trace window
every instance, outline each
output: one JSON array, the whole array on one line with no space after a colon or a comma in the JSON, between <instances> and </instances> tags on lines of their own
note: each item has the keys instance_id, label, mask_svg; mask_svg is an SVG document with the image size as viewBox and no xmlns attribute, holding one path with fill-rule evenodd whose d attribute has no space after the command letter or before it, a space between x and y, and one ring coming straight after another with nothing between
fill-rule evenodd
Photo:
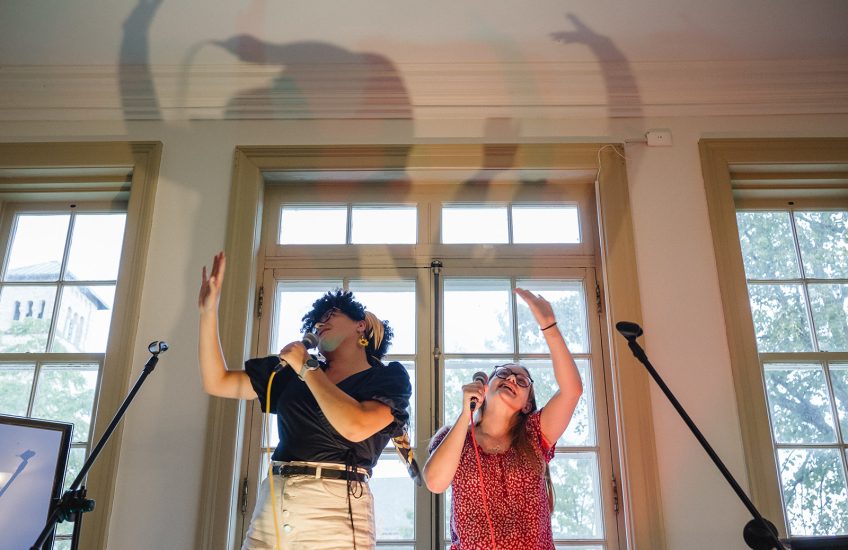
<instances>
[{"instance_id":1,"label":"window","mask_svg":"<svg viewBox=\"0 0 848 550\"><path fill-rule=\"evenodd\" d=\"M109 210L91 209L81 204L48 211L41 205L23 204L6 210L12 218L7 249L0 277L0 411L7 414L74 423L73 437L65 483L65 489L76 476L92 446L91 424L111 320L126 213ZM67 542L73 523L60 524L58 541ZM22 318L19 311L21 302L27 305Z\"/></svg>"},{"instance_id":2,"label":"window","mask_svg":"<svg viewBox=\"0 0 848 550\"><path fill-rule=\"evenodd\" d=\"M75 425L66 485L76 476L93 442L97 440L126 394L134 354L135 324L138 314L157 170L162 147L157 143L44 143L0 144L0 343L0 412L69 421ZM113 437L88 477L88 496L97 502L96 512L86 515L81 535L80 547L104 548L121 442ZM71 522L59 523L57 548L70 548Z\"/></svg>"},{"instance_id":3,"label":"window","mask_svg":"<svg viewBox=\"0 0 848 550\"><path fill-rule=\"evenodd\" d=\"M623 160L607 147L596 144L522 144L516 149L516 170L502 170L486 185L456 185L462 174L474 174L481 161L481 146L469 144L428 144L424 145L237 147L233 185L233 212L227 236L228 273L222 300L222 345L230 366L269 348L272 335L270 305L277 284L318 280L402 284L415 280L416 322L415 351L415 443L420 458L435 426L442 422L443 364L434 370L431 342L435 312L432 258L442 259L441 280L464 278L582 282L589 319L604 320L604 342L589 349L603 359L591 361L591 369L602 369L610 354L616 356L615 367L601 378L590 373L595 411L607 411L607 399L616 399L618 413L630 420L610 439L600 435L609 423L595 417L599 450L622 444L628 453L615 452L621 472L601 464L604 515L620 510L613 519L604 519L604 541L569 539L565 547L598 550L633 546L664 548L655 455L646 376L621 340L612 338L610 319L641 320L638 297L633 291L635 259ZM252 507L259 469L256 458L248 456L259 449L261 422L241 424L241 407L227 405L213 409L211 427L221 450L206 466L200 547L207 548L237 548L241 543L241 531ZM415 205L417 226L415 242L354 244L341 238L334 244L280 245L280 206L320 206L315 197L331 197L330 206L353 210L354 205L370 208L380 205L390 208ZM439 223L443 204L578 207L579 238L551 244L532 235L527 245L512 231L514 243L442 243ZM444 500L419 489L414 492L415 543L400 534L398 544L381 538L383 549L437 548L444 537ZM600 181L594 182L599 153L605 165ZM571 449L561 445L559 452L591 451L588 445ZM286 198L274 200L269 196L282 187ZM532 262L518 254L524 248L532 251ZM604 257L603 269L580 267L597 263ZM596 316L599 298L607 318ZM535 177L529 181L520 181L525 169ZM623 501L613 487L621 487L628 498ZM229 448L245 450L244 456L229 452ZM406 473L389 471L400 480ZM605 294L618 298L606 302ZM227 497L231 506L220 506Z\"/></svg>"},{"instance_id":4,"label":"window","mask_svg":"<svg viewBox=\"0 0 848 550\"><path fill-rule=\"evenodd\" d=\"M848 356L848 184L843 174L848 163L848 144L842 140L702 140L701 150L723 301L753 501L767 518L790 536L848 534L848 502L846 429L848 425L848 395L845 373Z\"/></svg>"},{"instance_id":5,"label":"window","mask_svg":"<svg viewBox=\"0 0 848 550\"><path fill-rule=\"evenodd\" d=\"M586 386L569 431L558 441L551 471L556 490L554 536L561 548L618 548L618 526L612 493L614 469L606 409L605 377L596 294L595 236L584 230L593 199L591 186L550 184L542 190L503 185L495 197L465 192L462 202L448 201L459 189L444 182L432 187L423 183L402 194L370 189L367 183L350 184L279 185L268 189L265 200L263 304L256 355L271 354L299 336L302 315L327 289L348 288L377 316L390 322L396 335L385 361L400 361L407 369L413 384L411 435L420 466L426 461L429 437L442 425L452 422L458 414L460 388L477 370L490 371L493 365L519 361L532 371L540 406L556 389L547 349L529 310L512 292L517 285L544 294L554 305ZM426 488L417 489L390 443L375 468L371 488L375 496L378 548L407 549L440 547L448 542L449 493L434 503ZM246 455L248 485L256 487L266 474L265 447L249 446ZM269 448L277 445L276 421L261 424ZM322 204L301 202L301 197L317 195L344 202ZM530 268L538 254L548 254L549 266ZM434 368L431 342L443 342ZM254 403L250 423L255 424L262 415ZM439 271L430 266L436 257L443 258ZM439 411L435 420L428 411Z\"/></svg>"},{"instance_id":6,"label":"window","mask_svg":"<svg viewBox=\"0 0 848 550\"><path fill-rule=\"evenodd\" d=\"M306 205L289 204L281 206L280 221L279 244L288 245L333 244L416 244L417 214L414 206L382 204L368 205L354 204L338 206L324 205Z\"/></svg>"},{"instance_id":7,"label":"window","mask_svg":"<svg viewBox=\"0 0 848 550\"><path fill-rule=\"evenodd\" d=\"M526 304L514 298L513 289L519 287L544 295L552 304L561 330L574 357L584 384L584 391L567 430L556 443L556 452L550 467L556 501L552 522L554 537L560 548L574 548L576 542L580 548L602 548L588 545L592 542L605 543L614 524L604 512L604 505L610 506L609 493L603 487L609 460L601 440L609 437L603 411L598 411L595 378L603 372L597 365L602 356L591 351L599 343L598 325L587 313L587 286L594 282L594 275L578 269L570 273L575 277L559 279L510 277L494 278L464 277L444 277L444 366L443 423L449 423L460 414L461 388L477 371L490 372L492 365L517 362L528 368L534 381L538 405L543 405L553 395L556 385L544 340ZM445 504L445 538L449 541L448 520L449 508Z\"/></svg>"},{"instance_id":8,"label":"window","mask_svg":"<svg viewBox=\"0 0 848 550\"><path fill-rule=\"evenodd\" d=\"M766 391L772 435L776 452L785 512L790 535L816 536L848 534L848 486L846 482L846 429L848 425L848 363L830 354L848 352L848 210L801 210L790 206L782 210L737 210L737 221L757 344Z\"/></svg>"}]
</instances>

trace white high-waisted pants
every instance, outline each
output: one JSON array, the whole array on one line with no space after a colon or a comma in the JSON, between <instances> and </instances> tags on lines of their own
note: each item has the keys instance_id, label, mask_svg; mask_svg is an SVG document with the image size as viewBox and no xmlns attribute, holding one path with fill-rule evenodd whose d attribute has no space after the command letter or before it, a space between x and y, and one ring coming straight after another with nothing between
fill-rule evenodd
<instances>
[{"instance_id":1,"label":"white high-waisted pants","mask_svg":"<svg viewBox=\"0 0 848 550\"><path fill-rule=\"evenodd\" d=\"M283 477L278 475L274 477L275 500L271 498L269 478L263 479L249 528L242 546L242 550L275 549L275 537L273 507L276 499L277 517L279 522L280 550L350 550L354 548L348 509L347 481L303 476ZM357 550L373 550L375 546L375 530L373 498L367 482L362 482L362 491L353 491L360 497L350 496ZM297 463L314 466L318 463ZM352 482L356 490L356 482Z\"/></svg>"}]
</instances>

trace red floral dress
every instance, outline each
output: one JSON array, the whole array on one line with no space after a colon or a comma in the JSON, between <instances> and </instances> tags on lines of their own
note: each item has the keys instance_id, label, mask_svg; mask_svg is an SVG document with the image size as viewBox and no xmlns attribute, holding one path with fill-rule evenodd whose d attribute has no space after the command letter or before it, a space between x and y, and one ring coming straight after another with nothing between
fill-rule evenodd
<instances>
[{"instance_id":1,"label":"red floral dress","mask_svg":"<svg viewBox=\"0 0 848 550\"><path fill-rule=\"evenodd\" d=\"M543 470L533 464L513 447L503 453L489 454L479 450L487 503L493 526L497 550L553 550L550 511L547 500ZM470 429L464 443L460 461L452 483L451 512L450 518L451 550L492 550L492 543L480 488L480 482ZM548 462L554 457L554 447L542 436L539 410L529 416L526 427L534 452L539 459ZM450 428L446 426L439 430L430 442L430 453L445 438Z\"/></svg>"}]
</instances>

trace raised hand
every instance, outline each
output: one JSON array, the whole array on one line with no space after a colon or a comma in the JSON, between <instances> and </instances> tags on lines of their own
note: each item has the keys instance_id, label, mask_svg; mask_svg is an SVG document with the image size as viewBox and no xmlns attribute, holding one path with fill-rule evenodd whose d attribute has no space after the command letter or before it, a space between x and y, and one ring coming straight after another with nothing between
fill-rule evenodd
<instances>
[{"instance_id":1,"label":"raised hand","mask_svg":"<svg viewBox=\"0 0 848 550\"><path fill-rule=\"evenodd\" d=\"M557 321L551 305L546 299L541 296L521 288L516 288L515 293L524 300L529 307L540 328L546 327Z\"/></svg>"},{"instance_id":2,"label":"raised hand","mask_svg":"<svg viewBox=\"0 0 848 550\"><path fill-rule=\"evenodd\" d=\"M198 304L201 314L216 311L218 307L226 264L224 252L222 251L215 255L209 276L207 277L206 265L202 268L202 281L198 298Z\"/></svg>"}]
</instances>

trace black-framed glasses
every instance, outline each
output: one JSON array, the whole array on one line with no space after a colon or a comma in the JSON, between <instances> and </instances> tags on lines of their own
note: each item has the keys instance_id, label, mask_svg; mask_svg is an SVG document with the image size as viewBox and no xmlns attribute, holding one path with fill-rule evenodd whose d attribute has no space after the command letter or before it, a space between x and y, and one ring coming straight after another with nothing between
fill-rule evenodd
<instances>
[{"instance_id":1,"label":"black-framed glasses","mask_svg":"<svg viewBox=\"0 0 848 550\"><path fill-rule=\"evenodd\" d=\"M501 365L495 367L494 375L501 379L507 379L511 376L515 376L515 381L518 386L524 388L528 388L534 383L530 376L519 370L513 370L511 366L519 367L516 365Z\"/></svg>"},{"instance_id":2,"label":"black-framed glasses","mask_svg":"<svg viewBox=\"0 0 848 550\"><path fill-rule=\"evenodd\" d=\"M324 313L316 323L316 325L325 323L335 314L340 312L339 308L333 307Z\"/></svg>"}]
</instances>

